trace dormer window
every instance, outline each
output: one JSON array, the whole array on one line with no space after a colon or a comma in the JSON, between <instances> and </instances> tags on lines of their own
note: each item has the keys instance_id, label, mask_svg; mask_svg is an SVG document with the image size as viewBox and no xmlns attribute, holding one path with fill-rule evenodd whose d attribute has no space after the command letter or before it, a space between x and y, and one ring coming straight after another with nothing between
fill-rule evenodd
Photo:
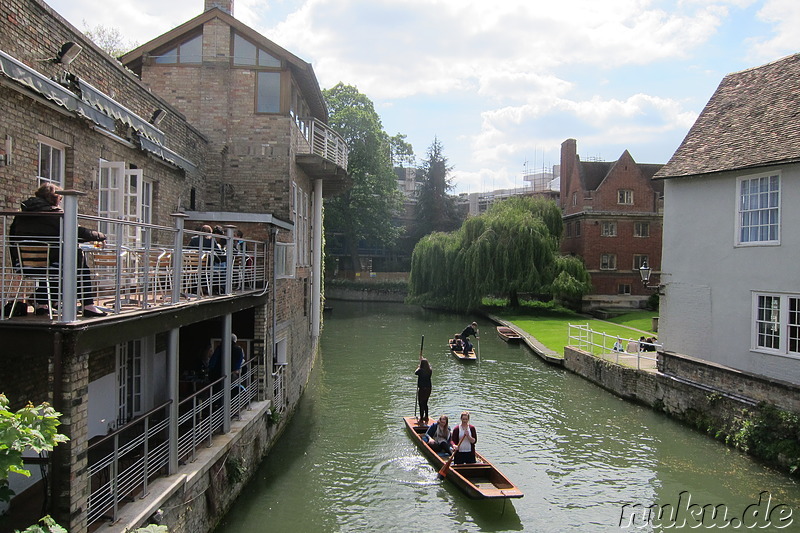
<instances>
[{"instance_id":1,"label":"dormer window","mask_svg":"<svg viewBox=\"0 0 800 533\"><path fill-rule=\"evenodd\" d=\"M155 56L154 57L155 62L159 64L198 64L202 62L202 33L182 43Z\"/></svg>"}]
</instances>

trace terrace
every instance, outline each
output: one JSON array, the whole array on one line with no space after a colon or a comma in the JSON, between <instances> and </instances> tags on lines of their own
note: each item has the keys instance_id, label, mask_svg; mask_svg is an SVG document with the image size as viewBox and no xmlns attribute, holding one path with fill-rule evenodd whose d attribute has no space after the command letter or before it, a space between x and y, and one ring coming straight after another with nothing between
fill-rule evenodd
<instances>
[{"instance_id":1,"label":"terrace","mask_svg":"<svg viewBox=\"0 0 800 533\"><path fill-rule=\"evenodd\" d=\"M233 238L234 226L227 226L227 235L217 236L222 248L208 246L212 235L184 229L184 215L174 215L175 226L169 227L77 214L77 196L65 191L63 215L60 222L62 239L20 235L9 237L9 228L14 217L51 215L0 212L0 321L69 323L79 320L78 307L84 292L94 295L94 301L112 317L129 313L151 311L188 303L246 294L264 294L268 286L268 252L266 242ZM105 243L80 243L77 239L77 225L101 230L109 237ZM40 300L49 299L50 313L37 316L29 298L35 292ZM74 253L65 254L63 250L79 250L85 258L88 269L81 269ZM189 246L192 237L198 237L199 245ZM22 261L11 260L19 256Z\"/></svg>"}]
</instances>

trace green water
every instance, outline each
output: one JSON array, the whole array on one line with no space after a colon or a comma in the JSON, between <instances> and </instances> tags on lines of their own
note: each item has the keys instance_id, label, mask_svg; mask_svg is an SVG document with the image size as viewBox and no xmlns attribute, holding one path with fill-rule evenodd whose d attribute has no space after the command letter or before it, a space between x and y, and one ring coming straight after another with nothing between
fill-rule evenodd
<instances>
[{"instance_id":1,"label":"green water","mask_svg":"<svg viewBox=\"0 0 800 533\"><path fill-rule=\"evenodd\" d=\"M580 531L618 531L624 505L671 505L680 510L688 495L695 506L726 505L729 518L741 517L744 510L770 509L775 520L784 512L783 530L774 525L757 531L800 531L800 484L650 410L624 401L572 374L545 364L525 348L504 344L489 324L477 317L445 314L397 304L365 304L334 301L332 313L326 314L321 356L294 420L218 529L218 533L247 532L453 531L470 532L526 531L543 532ZM420 454L403 428L402 417L415 414L415 370L423 334L425 338L424 353L434 367L431 415L448 414L452 422L461 410L470 410L478 433L477 448L525 492L524 498L505 502L470 500L448 482L437 480L436 472ZM448 353L447 338L475 318L481 327L478 363L461 363ZM636 519L627 531L671 531L668 512L655 526ZM761 491L769 491L772 500L757 508ZM684 508L674 518L690 517Z\"/></svg>"}]
</instances>

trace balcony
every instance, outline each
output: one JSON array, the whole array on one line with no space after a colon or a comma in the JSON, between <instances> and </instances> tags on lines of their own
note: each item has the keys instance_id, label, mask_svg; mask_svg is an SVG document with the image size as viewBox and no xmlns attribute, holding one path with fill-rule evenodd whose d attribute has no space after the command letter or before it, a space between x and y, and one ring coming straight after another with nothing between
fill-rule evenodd
<instances>
[{"instance_id":1,"label":"balcony","mask_svg":"<svg viewBox=\"0 0 800 533\"><path fill-rule=\"evenodd\" d=\"M322 179L324 183L324 195L328 196L337 194L350 186L347 172L349 148L343 138L325 124L316 119L295 117L295 123L300 138L297 144L296 163L313 179Z\"/></svg>"},{"instance_id":2,"label":"balcony","mask_svg":"<svg viewBox=\"0 0 800 533\"><path fill-rule=\"evenodd\" d=\"M133 313L139 314L242 295L264 295L268 286L268 250L265 242L233 238L233 228L224 236L215 236L222 248L202 244L212 242L212 235L183 229L183 217L177 214L173 228L79 214L70 215L69 203L77 204L77 197L65 196L65 215L59 217L62 238L44 238L32 235L8 236L10 224L15 216L47 216L14 212L0 212L0 324L71 323L81 320L103 320ZM78 225L103 231L109 237L105 243L79 243L75 237ZM81 301L90 298L107 313L106 317L81 319L77 310ZM39 303L49 302L49 312L37 316L30 295L35 295ZM45 263L35 263L37 254L49 258ZM67 254L64 250L79 250L78 254ZM194 236L198 246L188 246ZM23 263L11 259L22 255Z\"/></svg>"}]
</instances>

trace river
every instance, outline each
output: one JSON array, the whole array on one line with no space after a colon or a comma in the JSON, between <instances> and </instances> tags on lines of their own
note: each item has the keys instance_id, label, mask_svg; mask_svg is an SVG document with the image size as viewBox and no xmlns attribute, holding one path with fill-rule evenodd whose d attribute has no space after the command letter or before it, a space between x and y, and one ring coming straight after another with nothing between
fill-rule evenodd
<instances>
[{"instance_id":1,"label":"river","mask_svg":"<svg viewBox=\"0 0 800 533\"><path fill-rule=\"evenodd\" d=\"M443 313L397 304L334 302L332 313L326 313L321 356L291 423L222 523L216 533L251 532L451 531L470 532L531 531L537 532L616 531L660 531L685 519L687 526L758 525L760 531L800 531L800 483L733 450L654 411L620 399L577 376L541 361L526 348L507 344L498 338L492 325L476 317ZM434 369L431 415L448 414L452 424L462 410L470 410L478 435L477 448L523 490L525 498L505 501L471 501L447 481L441 481L406 433L401 418L415 413L415 370L423 334L425 354ZM448 352L446 340L474 318L481 328L477 363L461 363ZM644 507L663 512L646 521ZM692 514L707 505L703 523ZM717 506L717 517L711 516L710 507Z\"/></svg>"}]
</instances>

